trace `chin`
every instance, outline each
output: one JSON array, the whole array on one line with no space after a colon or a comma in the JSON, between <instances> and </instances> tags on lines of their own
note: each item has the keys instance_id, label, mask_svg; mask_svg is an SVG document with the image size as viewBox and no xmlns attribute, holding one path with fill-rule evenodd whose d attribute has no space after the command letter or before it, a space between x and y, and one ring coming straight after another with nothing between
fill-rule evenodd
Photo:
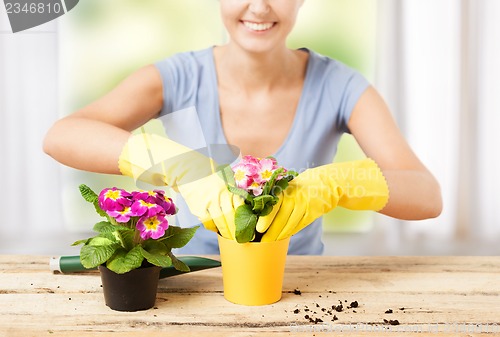
<instances>
[{"instance_id":1,"label":"chin","mask_svg":"<svg viewBox=\"0 0 500 337\"><path fill-rule=\"evenodd\" d=\"M252 54L265 54L273 52L277 47L277 45L272 43L262 43L262 41L257 42L243 41L235 41L234 43L241 49L247 53Z\"/></svg>"}]
</instances>

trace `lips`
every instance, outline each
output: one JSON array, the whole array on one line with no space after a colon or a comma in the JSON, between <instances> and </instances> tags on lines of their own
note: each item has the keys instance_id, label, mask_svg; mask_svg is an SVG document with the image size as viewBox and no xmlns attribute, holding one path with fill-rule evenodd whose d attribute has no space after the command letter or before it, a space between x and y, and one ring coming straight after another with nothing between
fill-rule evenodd
<instances>
[{"instance_id":1,"label":"lips","mask_svg":"<svg viewBox=\"0 0 500 337\"><path fill-rule=\"evenodd\" d=\"M261 32L266 31L272 28L275 24L274 22L260 23L253 22L247 21L242 21L244 26L249 29L253 31Z\"/></svg>"}]
</instances>

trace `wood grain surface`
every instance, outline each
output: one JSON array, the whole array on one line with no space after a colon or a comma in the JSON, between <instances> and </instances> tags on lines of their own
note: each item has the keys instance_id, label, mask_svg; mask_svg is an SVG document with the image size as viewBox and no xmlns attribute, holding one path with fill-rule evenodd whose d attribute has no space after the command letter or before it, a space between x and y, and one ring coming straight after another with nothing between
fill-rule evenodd
<instances>
[{"instance_id":1,"label":"wood grain surface","mask_svg":"<svg viewBox=\"0 0 500 337\"><path fill-rule=\"evenodd\" d=\"M0 336L118 336L123 337L144 335L149 337L162 336L279 336L374 335L463 336L500 335L500 257L310 257L288 256L282 298L277 304L256 307L236 305L224 300L221 268L200 271L160 280L156 304L153 309L130 313L113 311L104 304L100 277L97 271L74 274L54 274L49 271L49 256L36 256L2 255L0 259Z\"/></svg>"}]
</instances>

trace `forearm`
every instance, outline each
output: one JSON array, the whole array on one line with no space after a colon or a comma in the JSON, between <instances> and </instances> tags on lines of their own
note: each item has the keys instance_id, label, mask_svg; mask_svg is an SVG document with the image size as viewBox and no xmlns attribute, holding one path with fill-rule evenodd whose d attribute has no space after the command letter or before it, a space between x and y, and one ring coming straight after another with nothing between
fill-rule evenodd
<instances>
[{"instance_id":1,"label":"forearm","mask_svg":"<svg viewBox=\"0 0 500 337\"><path fill-rule=\"evenodd\" d=\"M123 147L130 135L130 132L100 121L77 117L68 117L62 119L55 123L46 135L43 146L44 151L56 160L63 164L77 169L94 172L110 174L120 174L118 167L118 159Z\"/></svg>"},{"instance_id":2,"label":"forearm","mask_svg":"<svg viewBox=\"0 0 500 337\"><path fill-rule=\"evenodd\" d=\"M406 220L418 220L437 217L441 213L442 207L442 202L439 184L431 174L425 171L388 170L384 170L383 173L389 187L389 200L387 204L380 213L396 218Z\"/></svg>"}]
</instances>

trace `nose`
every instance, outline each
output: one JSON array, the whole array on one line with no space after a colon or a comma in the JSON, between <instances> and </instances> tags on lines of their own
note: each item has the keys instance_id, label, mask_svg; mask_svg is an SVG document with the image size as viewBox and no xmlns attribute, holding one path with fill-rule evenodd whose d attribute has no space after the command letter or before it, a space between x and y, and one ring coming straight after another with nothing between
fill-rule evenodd
<instances>
[{"instance_id":1,"label":"nose","mask_svg":"<svg viewBox=\"0 0 500 337\"><path fill-rule=\"evenodd\" d=\"M269 10L269 0L251 0L249 6L249 10L256 15L268 14Z\"/></svg>"}]
</instances>

